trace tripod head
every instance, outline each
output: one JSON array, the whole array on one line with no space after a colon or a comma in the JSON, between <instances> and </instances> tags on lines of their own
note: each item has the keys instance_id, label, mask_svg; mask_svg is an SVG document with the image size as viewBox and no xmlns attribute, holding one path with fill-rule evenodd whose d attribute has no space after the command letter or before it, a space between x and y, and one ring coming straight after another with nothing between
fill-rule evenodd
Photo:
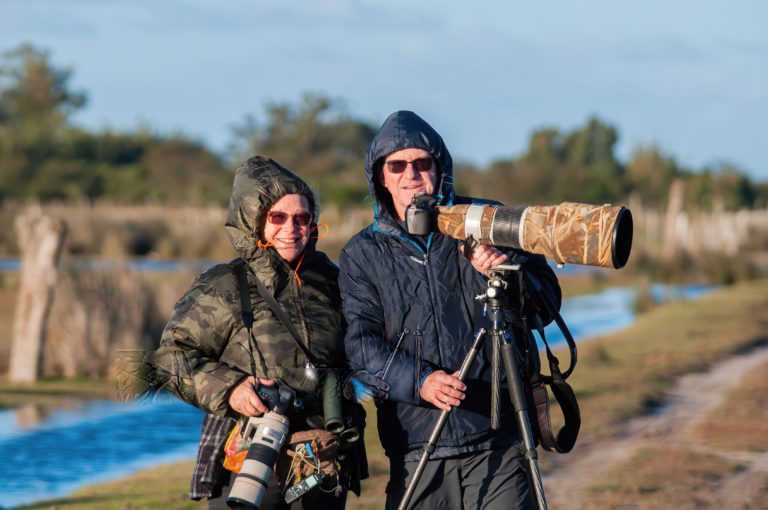
<instances>
[{"instance_id":1,"label":"tripod head","mask_svg":"<svg viewBox=\"0 0 768 510\"><path fill-rule=\"evenodd\" d=\"M506 329L501 315L495 314L502 314L506 303L505 299L510 279L514 272L517 276L521 317L525 334L529 334L527 324L528 320L533 320L533 325L546 345L549 357L549 347L546 342L542 320L538 313L533 313L525 316L526 301L531 302L532 308L539 310L554 321L561 330L569 348L570 362L568 369L562 373L562 378L567 379L575 367L577 360L577 349L573 338L559 312L557 305L551 301L550 297L535 276L523 270L520 264L501 264L488 269L488 284L485 292L474 298L486 304L486 312L490 311L490 317L494 327L500 330ZM549 377L543 377L549 383Z\"/></svg>"},{"instance_id":2,"label":"tripod head","mask_svg":"<svg viewBox=\"0 0 768 510\"><path fill-rule=\"evenodd\" d=\"M484 302L487 308L490 305L498 307L504 305L503 301L506 290L508 286L508 280L510 271L519 271L521 266L518 264L503 264L491 267L488 271L488 280L487 287L484 293L477 295L474 299Z\"/></svg>"}]
</instances>

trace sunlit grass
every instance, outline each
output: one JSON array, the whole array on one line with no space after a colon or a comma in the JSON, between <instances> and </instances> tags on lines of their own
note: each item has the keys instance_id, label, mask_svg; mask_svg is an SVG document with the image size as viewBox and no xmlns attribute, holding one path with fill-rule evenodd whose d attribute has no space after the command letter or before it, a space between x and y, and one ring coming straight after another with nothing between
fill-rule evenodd
<instances>
[{"instance_id":1,"label":"sunlit grass","mask_svg":"<svg viewBox=\"0 0 768 510\"><path fill-rule=\"evenodd\" d=\"M100 510L167 509L179 510L204 509L206 506L205 502L196 502L189 500L186 496L189 486L189 480L195 464L190 461L139 471L133 476L80 489L66 497L49 500L18 508L45 510L55 509Z\"/></svg>"},{"instance_id":2,"label":"sunlit grass","mask_svg":"<svg viewBox=\"0 0 768 510\"><path fill-rule=\"evenodd\" d=\"M693 432L693 437L699 440L705 441L719 449L728 451L739 450L754 452L765 452L768 447L768 363L752 371L739 386L729 392L720 406L709 413L697 426Z\"/></svg>"},{"instance_id":3,"label":"sunlit grass","mask_svg":"<svg viewBox=\"0 0 768 510\"><path fill-rule=\"evenodd\" d=\"M657 447L641 449L629 458L603 472L590 489L589 508L594 510L625 508L654 510L661 508L695 508L699 506L711 507L717 489L725 477L732 474L739 469L738 463L726 461L719 456L661 444Z\"/></svg>"},{"instance_id":4,"label":"sunlit grass","mask_svg":"<svg viewBox=\"0 0 768 510\"><path fill-rule=\"evenodd\" d=\"M58 404L65 400L78 400L99 398L104 399L118 399L117 385L114 381L106 380L97 380L82 378L71 379L55 378L43 378L32 384L11 383L3 377L0 381L0 409L7 408L14 408L26 405L53 405Z\"/></svg>"},{"instance_id":5,"label":"sunlit grass","mask_svg":"<svg viewBox=\"0 0 768 510\"><path fill-rule=\"evenodd\" d=\"M653 405L663 399L664 392L679 374L701 370L715 362L767 339L768 321L768 282L762 280L737 285L690 302L679 302L660 307L638 317L635 323L627 329L580 344L578 365L569 381L578 397L583 419L582 434L613 434L616 426L627 419L644 413ZM558 354L561 360L568 359L567 353L563 351Z\"/></svg>"}]
</instances>

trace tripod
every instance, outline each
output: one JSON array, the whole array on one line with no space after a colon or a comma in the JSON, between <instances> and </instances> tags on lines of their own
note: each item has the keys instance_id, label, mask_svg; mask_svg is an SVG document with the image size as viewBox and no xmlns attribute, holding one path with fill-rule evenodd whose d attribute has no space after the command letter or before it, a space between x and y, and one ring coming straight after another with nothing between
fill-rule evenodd
<instances>
[{"instance_id":1,"label":"tripod","mask_svg":"<svg viewBox=\"0 0 768 510\"><path fill-rule=\"evenodd\" d=\"M500 265L489 269L489 280L485 293L475 298L486 304L491 324L490 334L493 342L493 351L491 382L491 428L499 428L499 386L498 355L499 345L502 356L517 426L524 450L524 457L528 466L529 482L539 510L543 510L547 508L538 462L538 456L528 415L528 410L521 376L517 360L516 345L506 330L504 318L504 311L506 304L506 286L505 273L509 271L517 272L521 270L519 265ZM434 427L411 480L397 510L406 510L415 490L417 484L437 443L451 410L443 410ZM472 346L463 361L458 376L458 380L464 381L478 353L483 346L487 331L481 327L475 335Z\"/></svg>"}]
</instances>

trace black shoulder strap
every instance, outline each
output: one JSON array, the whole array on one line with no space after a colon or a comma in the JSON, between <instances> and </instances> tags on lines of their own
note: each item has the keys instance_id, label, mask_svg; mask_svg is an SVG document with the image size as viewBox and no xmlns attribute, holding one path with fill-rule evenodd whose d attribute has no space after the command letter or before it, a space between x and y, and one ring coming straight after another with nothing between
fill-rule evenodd
<instances>
[{"instance_id":1,"label":"black shoulder strap","mask_svg":"<svg viewBox=\"0 0 768 510\"><path fill-rule=\"evenodd\" d=\"M519 284L521 289L528 283L532 284L536 292L553 315L556 322L566 340L570 350L570 366L563 374L559 367L559 360L552 352L548 344L542 327L537 324L537 329L545 346L550 372L550 377L535 371L531 374L529 385L537 420L534 425L541 443L544 448L551 451L561 453L568 453L574 447L580 428L581 420L579 406L574 392L565 379L571 374L576 364L577 354L575 342L568 328L556 307L550 301L538 282L532 275L528 274L526 279L519 271ZM549 385L561 410L564 420L564 425L554 436L551 429L548 392L545 386ZM521 290L521 311L524 310L524 299L525 291Z\"/></svg>"},{"instance_id":2,"label":"black shoulder strap","mask_svg":"<svg viewBox=\"0 0 768 510\"><path fill-rule=\"evenodd\" d=\"M560 372L558 360L552 353L547 343L543 330L538 330L545 345L551 376L544 376L539 373L534 373L529 383L536 415L536 427L542 446L548 450L560 453L568 453L573 447L577 438L581 422L579 406L575 394L570 386L565 380L565 375ZM550 386L563 415L564 425L554 436L551 429L548 393L545 385ZM567 328L563 323L561 327Z\"/></svg>"},{"instance_id":3,"label":"black shoulder strap","mask_svg":"<svg viewBox=\"0 0 768 510\"><path fill-rule=\"evenodd\" d=\"M284 310L274 298L267 290L262 282L256 277L256 286L259 293L288 331L309 362L317 366L317 358L311 354L303 343L299 334ZM241 314L243 322L250 335L254 319L251 305L248 281L245 266L245 262L241 259L238 260L232 264L237 278L239 291L241 299Z\"/></svg>"},{"instance_id":4,"label":"black shoulder strap","mask_svg":"<svg viewBox=\"0 0 768 510\"><path fill-rule=\"evenodd\" d=\"M238 288L240 296L241 312L241 317L244 324L249 333L251 332L254 320L250 297L249 286L247 280L247 275L245 271L245 262L241 259L239 259L232 264L237 280Z\"/></svg>"}]
</instances>

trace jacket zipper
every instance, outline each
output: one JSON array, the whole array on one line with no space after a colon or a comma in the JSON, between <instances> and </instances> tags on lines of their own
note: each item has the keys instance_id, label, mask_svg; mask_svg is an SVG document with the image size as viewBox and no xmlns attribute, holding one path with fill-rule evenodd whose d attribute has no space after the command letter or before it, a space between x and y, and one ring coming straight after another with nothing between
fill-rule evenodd
<instances>
[{"instance_id":1,"label":"jacket zipper","mask_svg":"<svg viewBox=\"0 0 768 510\"><path fill-rule=\"evenodd\" d=\"M419 396L420 392L421 374L422 348L423 330L419 329L414 330L415 340L415 357L416 361L415 368L415 377L414 384L415 386L414 391L416 396Z\"/></svg>"},{"instance_id":2,"label":"jacket zipper","mask_svg":"<svg viewBox=\"0 0 768 510\"><path fill-rule=\"evenodd\" d=\"M395 341L393 346L382 369L381 369L379 377L385 379L395 355L401 347L403 339L409 332L408 328L403 328L398 334Z\"/></svg>"},{"instance_id":3,"label":"jacket zipper","mask_svg":"<svg viewBox=\"0 0 768 510\"><path fill-rule=\"evenodd\" d=\"M385 232L377 229L380 233L394 237L410 244L416 247L418 251L424 255L422 264L425 269L427 284L429 288L430 299L433 319L437 341L439 360L438 360L441 365L444 358L441 344L440 331L438 327L436 313L436 306L437 300L435 294L435 286L433 282L433 274L429 262L429 254L432 242L434 238L434 233L430 233L428 237L426 250L421 247L418 243L408 238L403 236ZM416 260L412 256L412 260Z\"/></svg>"},{"instance_id":4,"label":"jacket zipper","mask_svg":"<svg viewBox=\"0 0 768 510\"><path fill-rule=\"evenodd\" d=\"M427 245L427 251L424 255L424 264L429 291L432 310L432 315L437 343L439 358L439 364L442 365L444 357L439 326L437 319L437 298L435 294L434 276L429 259L429 250L431 246L432 237L431 233Z\"/></svg>"}]
</instances>

